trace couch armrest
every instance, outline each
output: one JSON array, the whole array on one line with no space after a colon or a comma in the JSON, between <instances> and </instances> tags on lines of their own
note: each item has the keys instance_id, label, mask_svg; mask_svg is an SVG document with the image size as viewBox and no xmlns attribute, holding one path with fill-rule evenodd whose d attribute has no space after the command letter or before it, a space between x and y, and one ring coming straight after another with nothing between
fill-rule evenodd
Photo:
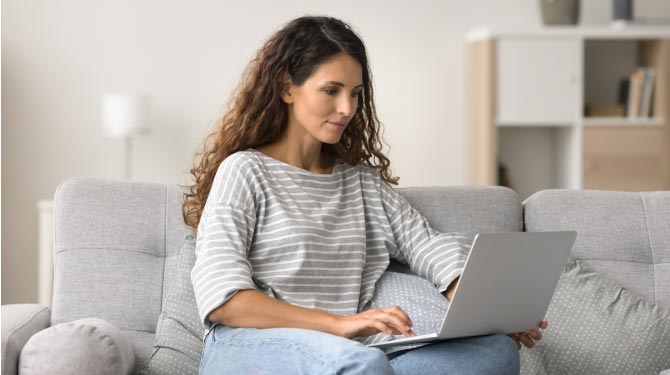
<instances>
[{"instance_id":1,"label":"couch armrest","mask_svg":"<svg viewBox=\"0 0 670 375\"><path fill-rule=\"evenodd\" d=\"M1 306L1 319L2 325L1 329L2 343L1 355L2 367L2 375L17 375L19 355L22 349L28 340L36 333L50 326L51 310L45 306L33 304L14 304Z\"/></svg>"}]
</instances>

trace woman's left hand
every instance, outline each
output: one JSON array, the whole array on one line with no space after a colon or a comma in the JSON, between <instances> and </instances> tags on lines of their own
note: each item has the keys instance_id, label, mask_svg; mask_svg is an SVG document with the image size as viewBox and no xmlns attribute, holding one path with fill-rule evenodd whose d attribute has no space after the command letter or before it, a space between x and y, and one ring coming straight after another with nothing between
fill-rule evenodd
<instances>
[{"instance_id":1,"label":"woman's left hand","mask_svg":"<svg viewBox=\"0 0 670 375\"><path fill-rule=\"evenodd\" d=\"M534 343L542 338L542 333L538 329L534 329L527 332L516 333L512 334L508 334L516 343L518 349L521 349L521 344L522 342L527 348L531 348L536 344ZM545 319L537 326L541 329L546 329L548 326L548 321Z\"/></svg>"}]
</instances>

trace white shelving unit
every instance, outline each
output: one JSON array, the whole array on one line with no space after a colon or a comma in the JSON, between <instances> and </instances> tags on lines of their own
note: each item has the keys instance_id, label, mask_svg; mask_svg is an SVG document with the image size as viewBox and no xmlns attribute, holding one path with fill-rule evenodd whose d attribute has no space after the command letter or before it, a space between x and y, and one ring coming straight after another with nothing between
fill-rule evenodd
<instances>
[{"instance_id":1,"label":"white shelving unit","mask_svg":"<svg viewBox=\"0 0 670 375\"><path fill-rule=\"evenodd\" d=\"M470 154L471 184L508 184L524 199L536 191L549 188L633 190L657 190L670 188L670 138L668 114L670 107L670 28L635 28L623 29L558 27L531 31L476 29L468 35L469 72ZM630 119L621 117L584 117L585 104L615 104L619 81L640 66L653 66L656 72L656 84L654 89L653 114L651 118ZM507 181L499 181L498 164L505 165ZM643 176L635 170L643 167L652 171ZM648 147L639 142L649 143L652 138L658 139Z\"/></svg>"},{"instance_id":2,"label":"white shelving unit","mask_svg":"<svg viewBox=\"0 0 670 375\"><path fill-rule=\"evenodd\" d=\"M38 218L38 226L39 230L38 245L38 303L47 307L51 307L53 281L53 244L54 240L53 233L53 210L54 206L52 200L41 200L37 202Z\"/></svg>"}]
</instances>

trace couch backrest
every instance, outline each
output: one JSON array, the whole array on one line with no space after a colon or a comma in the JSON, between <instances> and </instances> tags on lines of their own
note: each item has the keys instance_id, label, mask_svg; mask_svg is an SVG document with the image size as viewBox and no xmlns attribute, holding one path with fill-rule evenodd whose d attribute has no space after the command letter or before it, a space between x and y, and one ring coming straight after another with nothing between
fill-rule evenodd
<instances>
[{"instance_id":1,"label":"couch backrest","mask_svg":"<svg viewBox=\"0 0 670 375\"><path fill-rule=\"evenodd\" d=\"M175 275L179 250L186 235L190 232L183 222L181 214L182 191L178 186L135 182L125 182L86 178L74 178L64 182L57 190L54 209L54 279L52 324L88 317L97 317L109 321L124 331L133 343L138 362L136 368L144 363L151 352L158 318L171 281ZM432 188L408 188L399 190L428 220L434 228L440 231L483 232L522 231L522 206L514 191L500 187L437 187Z\"/></svg>"},{"instance_id":2,"label":"couch backrest","mask_svg":"<svg viewBox=\"0 0 670 375\"><path fill-rule=\"evenodd\" d=\"M524 202L524 218L526 231L576 230L578 234L572 253L573 258L581 260L591 268L604 274L626 287L659 304L670 306L670 191L640 193L605 191L573 190L546 190L534 194Z\"/></svg>"},{"instance_id":3,"label":"couch backrest","mask_svg":"<svg viewBox=\"0 0 670 375\"><path fill-rule=\"evenodd\" d=\"M415 208L426 218L434 229L443 232L461 232L469 234L503 232L514 232L523 230L522 206L517 194L508 188L496 186L480 186L476 187L436 187L400 188L399 191L409 202Z\"/></svg>"},{"instance_id":4,"label":"couch backrest","mask_svg":"<svg viewBox=\"0 0 670 375\"><path fill-rule=\"evenodd\" d=\"M425 217L433 228L442 232L462 232L473 236L477 233L514 232L523 231L522 212L522 206L516 193L508 188L493 186L481 186L479 187L436 187L400 188L399 192ZM412 274L408 267L392 260L388 270Z\"/></svg>"}]
</instances>

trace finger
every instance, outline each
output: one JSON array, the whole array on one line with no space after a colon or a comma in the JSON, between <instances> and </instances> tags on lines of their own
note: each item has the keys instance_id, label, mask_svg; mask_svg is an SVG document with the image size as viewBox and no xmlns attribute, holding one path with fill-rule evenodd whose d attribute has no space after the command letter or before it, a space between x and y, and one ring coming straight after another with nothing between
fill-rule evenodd
<instances>
[{"instance_id":1,"label":"finger","mask_svg":"<svg viewBox=\"0 0 670 375\"><path fill-rule=\"evenodd\" d=\"M402 315L399 312L392 309L386 309L380 311L380 319L386 323L393 326L402 332L405 336L413 336L415 335L411 328L411 320L402 318L407 315L403 313Z\"/></svg>"},{"instance_id":2,"label":"finger","mask_svg":"<svg viewBox=\"0 0 670 375\"><path fill-rule=\"evenodd\" d=\"M390 335L397 335L404 334L402 327L402 325L395 324L391 322L390 314L386 313L381 309L376 309L372 310L368 310L360 314L361 316L365 316L365 323L367 327L373 328L379 332L383 332Z\"/></svg>"},{"instance_id":3,"label":"finger","mask_svg":"<svg viewBox=\"0 0 670 375\"><path fill-rule=\"evenodd\" d=\"M390 327L382 321L376 319L373 319L369 320L368 325L376 329L380 332L387 333L385 334L391 335L395 335L401 333L396 331L395 331Z\"/></svg>"},{"instance_id":4,"label":"finger","mask_svg":"<svg viewBox=\"0 0 670 375\"><path fill-rule=\"evenodd\" d=\"M397 334L401 334L408 337L416 336L413 330L409 327L396 316L387 313L381 318L383 322L398 332Z\"/></svg>"},{"instance_id":5,"label":"finger","mask_svg":"<svg viewBox=\"0 0 670 375\"><path fill-rule=\"evenodd\" d=\"M533 340L526 334L520 334L519 337L520 342L528 348L532 348L535 345Z\"/></svg>"},{"instance_id":6,"label":"finger","mask_svg":"<svg viewBox=\"0 0 670 375\"><path fill-rule=\"evenodd\" d=\"M512 338L514 341L517 347L517 349L521 349L521 345L519 341L518 336L517 334L508 334L508 336Z\"/></svg>"},{"instance_id":7,"label":"finger","mask_svg":"<svg viewBox=\"0 0 670 375\"><path fill-rule=\"evenodd\" d=\"M408 327L401 322L399 318L380 309L374 311L370 318L376 321L392 331L390 334L387 330L382 331L388 334L394 335L415 336L414 332Z\"/></svg>"},{"instance_id":8,"label":"finger","mask_svg":"<svg viewBox=\"0 0 670 375\"><path fill-rule=\"evenodd\" d=\"M385 312L393 315L399 318L403 323L409 327L413 327L413 323L407 313L398 306L392 306L384 310Z\"/></svg>"},{"instance_id":9,"label":"finger","mask_svg":"<svg viewBox=\"0 0 670 375\"><path fill-rule=\"evenodd\" d=\"M548 326L548 321L545 319L540 322L539 327L542 329L546 329Z\"/></svg>"},{"instance_id":10,"label":"finger","mask_svg":"<svg viewBox=\"0 0 670 375\"><path fill-rule=\"evenodd\" d=\"M396 305L383 310L385 311L399 317L408 327L412 327L413 323L407 313L398 306Z\"/></svg>"},{"instance_id":11,"label":"finger","mask_svg":"<svg viewBox=\"0 0 670 375\"><path fill-rule=\"evenodd\" d=\"M529 336L534 340L539 340L541 339L543 335L542 334L539 330L532 330L530 331L529 332Z\"/></svg>"}]
</instances>

